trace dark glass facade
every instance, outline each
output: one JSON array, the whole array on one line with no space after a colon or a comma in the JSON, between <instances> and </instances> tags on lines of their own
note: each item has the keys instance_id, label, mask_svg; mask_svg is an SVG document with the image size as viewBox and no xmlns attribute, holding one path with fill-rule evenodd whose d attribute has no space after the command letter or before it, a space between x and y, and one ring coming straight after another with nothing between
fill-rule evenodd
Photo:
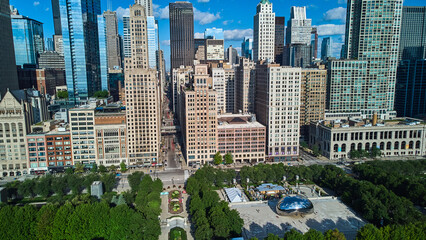
<instances>
[{"instance_id":1,"label":"dark glass facade","mask_svg":"<svg viewBox=\"0 0 426 240\"><path fill-rule=\"evenodd\" d=\"M275 58L275 62L281 65L283 64L283 58L284 44L285 38L284 40L285 34L285 17L275 17L275 52L274 50Z\"/></svg>"},{"instance_id":2,"label":"dark glass facade","mask_svg":"<svg viewBox=\"0 0 426 240\"><path fill-rule=\"evenodd\" d=\"M66 75L67 84L70 104L78 104L85 101L96 91L101 90L99 46L98 32L97 15L101 15L100 4L100 0L59 0L60 6L63 41Z\"/></svg>"},{"instance_id":3,"label":"dark glass facade","mask_svg":"<svg viewBox=\"0 0 426 240\"><path fill-rule=\"evenodd\" d=\"M177 2L169 4L170 26L170 37L171 59L171 68L178 68L182 65L187 66L192 66L194 58L194 20L193 7L191 3L185 2Z\"/></svg>"},{"instance_id":4,"label":"dark glass facade","mask_svg":"<svg viewBox=\"0 0 426 240\"><path fill-rule=\"evenodd\" d=\"M10 12L9 0L0 0L0 47L1 45L0 52L0 98L3 98L4 94L6 93L7 89L14 90L19 88L16 67L14 50L13 43L13 39L11 23Z\"/></svg>"},{"instance_id":5,"label":"dark glass facade","mask_svg":"<svg viewBox=\"0 0 426 240\"><path fill-rule=\"evenodd\" d=\"M14 47L15 51L16 65L22 66L25 64L37 64L38 55L44 51L44 44L43 25L42 23L24 16L18 15L11 15L12 26Z\"/></svg>"},{"instance_id":6,"label":"dark glass facade","mask_svg":"<svg viewBox=\"0 0 426 240\"><path fill-rule=\"evenodd\" d=\"M426 29L426 7L403 7L401 25L401 31L399 51L399 57L400 61L398 66L396 87L395 94L395 109L399 117L423 117L426 113Z\"/></svg>"}]
</instances>

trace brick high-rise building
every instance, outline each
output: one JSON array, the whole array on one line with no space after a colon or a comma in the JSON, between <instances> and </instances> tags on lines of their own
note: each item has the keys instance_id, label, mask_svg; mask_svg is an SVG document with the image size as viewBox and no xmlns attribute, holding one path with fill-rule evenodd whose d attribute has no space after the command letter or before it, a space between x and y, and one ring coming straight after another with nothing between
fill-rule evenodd
<instances>
[{"instance_id":1,"label":"brick high-rise building","mask_svg":"<svg viewBox=\"0 0 426 240\"><path fill-rule=\"evenodd\" d=\"M255 63L249 59L245 58L240 58L240 66L236 67L235 74L235 111L245 113L254 113L255 86L255 73L254 71L255 67Z\"/></svg>"},{"instance_id":2,"label":"brick high-rise building","mask_svg":"<svg viewBox=\"0 0 426 240\"><path fill-rule=\"evenodd\" d=\"M308 135L308 128L311 121L323 120L325 115L326 88L327 75L327 71L324 65L320 65L320 68L310 68L302 69L301 84L301 94L300 100L301 104L300 109L300 118L301 134L307 137Z\"/></svg>"},{"instance_id":3,"label":"brick high-rise building","mask_svg":"<svg viewBox=\"0 0 426 240\"><path fill-rule=\"evenodd\" d=\"M160 137L161 137L160 130L160 101L161 99L157 71L149 68L148 46L147 33L147 17L145 13L145 8L138 3L130 7L130 35L134 37L131 42L131 58L126 58L125 69L126 113L129 163L134 165L138 164L149 165L159 163Z\"/></svg>"},{"instance_id":4,"label":"brick high-rise building","mask_svg":"<svg viewBox=\"0 0 426 240\"><path fill-rule=\"evenodd\" d=\"M187 165L191 166L195 164L204 164L212 161L214 156L217 151L217 95L213 88L212 77L208 74L208 65L196 65L194 71L192 88L188 88L183 92L184 106L184 123L182 123L182 130L184 141L184 150L183 152L187 161Z\"/></svg>"}]
</instances>

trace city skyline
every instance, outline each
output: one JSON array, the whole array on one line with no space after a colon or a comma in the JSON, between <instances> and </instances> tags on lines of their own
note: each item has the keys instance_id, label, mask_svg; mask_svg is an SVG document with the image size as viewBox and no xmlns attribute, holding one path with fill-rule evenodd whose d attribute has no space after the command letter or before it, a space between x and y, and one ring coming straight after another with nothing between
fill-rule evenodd
<instances>
[{"instance_id":1,"label":"city skyline","mask_svg":"<svg viewBox=\"0 0 426 240\"><path fill-rule=\"evenodd\" d=\"M227 2L227 7L223 7L220 0L212 0L206 1L190 0L194 7L194 33L195 37L202 37L206 28L210 28L215 27L224 29L225 43L225 49L232 45L236 48L240 56L241 44L245 36L253 36L253 17L256 13L256 5L261 1L257 0L249 0L243 5L239 4L241 1L233 0ZM346 4L346 0L327 0L327 7L323 9L322 5L323 1L317 0L310 1L306 0L296 1L272 0L276 16L283 16L288 20L290 16L290 8L293 6L306 6L307 17L312 19L312 27L318 27L320 47L322 38L331 36L333 41L333 57L340 57L340 50L344 40L345 28ZM43 23L45 38L51 37L54 33L53 19L51 1L27 0L10 0L10 4L16 7L22 15L27 16ZM168 4L175 1L165 1L153 0L153 13L159 23L159 37L160 47L164 52L166 63L166 69L170 70L169 19ZM129 6L134 3L134 0L129 0L117 1L111 0L111 11L116 11L119 19L119 34L123 35L122 16L126 14ZM425 4L420 0L404 0L404 6L421 6ZM101 7L102 12L108 10L107 1L102 0ZM234 11L235 7L239 7L240 11ZM320 56L320 50L317 55Z\"/></svg>"}]
</instances>

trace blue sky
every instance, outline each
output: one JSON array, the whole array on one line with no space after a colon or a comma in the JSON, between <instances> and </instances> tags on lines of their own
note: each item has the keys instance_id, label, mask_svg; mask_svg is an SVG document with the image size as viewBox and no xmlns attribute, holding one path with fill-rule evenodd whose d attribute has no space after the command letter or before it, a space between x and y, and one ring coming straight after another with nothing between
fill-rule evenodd
<instances>
[{"instance_id":1,"label":"blue sky","mask_svg":"<svg viewBox=\"0 0 426 240\"><path fill-rule=\"evenodd\" d=\"M227 48L231 44L239 50L244 36L251 36L253 27L253 17L256 12L256 7L260 0L191 0L195 9L194 14L195 25L194 28L196 36L204 32L205 28L216 27L225 29L225 44ZM340 55L340 48L344 38L344 22L346 10L346 0L270 0L273 4L273 9L277 16L284 16L288 21L291 6L307 6L307 17L312 19L313 25L317 26L320 37L320 44L322 37L331 36L333 40L333 55L337 57ZM53 23L50 0L10 0L10 4L15 6L19 10L20 14L30 17L44 23L44 33L46 38L53 36ZM155 17L159 20L160 36L161 48L164 50L167 64L169 67L169 55L170 51L169 44L169 38L168 3L172 1L164 0L153 0ZM133 4L134 0L101 0L102 10L107 10L107 2L110 1L111 5L111 10L115 10L120 17L128 11L129 5ZM426 0L404 0L404 6L422 6L426 5ZM120 20L120 33L122 24Z\"/></svg>"}]
</instances>

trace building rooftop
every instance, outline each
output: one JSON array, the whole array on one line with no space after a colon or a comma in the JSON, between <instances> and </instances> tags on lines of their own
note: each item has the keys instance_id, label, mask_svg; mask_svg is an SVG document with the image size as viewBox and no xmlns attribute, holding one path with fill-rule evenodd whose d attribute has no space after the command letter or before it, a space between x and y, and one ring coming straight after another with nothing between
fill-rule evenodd
<instances>
[{"instance_id":1,"label":"building rooftop","mask_svg":"<svg viewBox=\"0 0 426 240\"><path fill-rule=\"evenodd\" d=\"M266 183L262 184L255 189L258 191L262 191L260 192L267 191L285 191L285 188L281 186L274 184L269 183Z\"/></svg>"},{"instance_id":2,"label":"building rooftop","mask_svg":"<svg viewBox=\"0 0 426 240\"><path fill-rule=\"evenodd\" d=\"M397 127L406 126L423 125L426 123L420 119L410 118L400 118L389 120L378 120L375 123L374 120L370 119L348 118L350 119L327 120L322 120L315 122L311 122L313 123L330 129L345 128L364 128L368 127L372 128L381 127Z\"/></svg>"},{"instance_id":3,"label":"building rooftop","mask_svg":"<svg viewBox=\"0 0 426 240\"><path fill-rule=\"evenodd\" d=\"M218 115L218 129L233 128L260 128L265 127L265 126L256 121L256 119L255 115L234 114L226 114L222 115Z\"/></svg>"}]
</instances>

